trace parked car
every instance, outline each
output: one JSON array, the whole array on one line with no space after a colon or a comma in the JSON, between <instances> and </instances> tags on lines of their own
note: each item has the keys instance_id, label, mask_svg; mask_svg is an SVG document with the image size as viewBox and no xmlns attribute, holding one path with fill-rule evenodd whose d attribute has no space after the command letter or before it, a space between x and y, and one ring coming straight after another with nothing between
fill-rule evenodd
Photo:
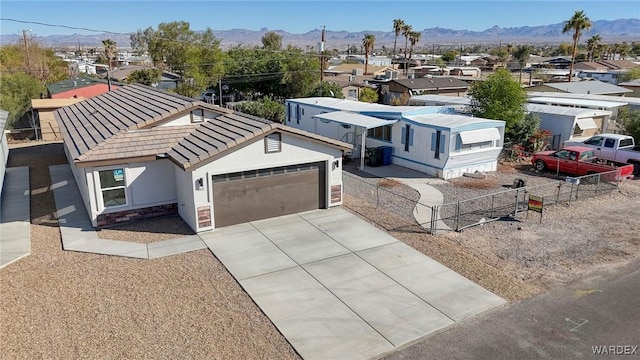
<instances>
[{"instance_id":1,"label":"parked car","mask_svg":"<svg viewBox=\"0 0 640 360\"><path fill-rule=\"evenodd\" d=\"M217 97L214 91L208 90L201 94L201 96L200 100L211 104L215 103L217 101Z\"/></svg>"},{"instance_id":2,"label":"parked car","mask_svg":"<svg viewBox=\"0 0 640 360\"><path fill-rule=\"evenodd\" d=\"M577 146L569 146L556 151L543 151L534 154L531 161L537 171L556 171L575 176L581 176L618 170L617 179L632 178L634 169L633 165L604 159L596 157L594 150L587 147Z\"/></svg>"},{"instance_id":3,"label":"parked car","mask_svg":"<svg viewBox=\"0 0 640 360\"><path fill-rule=\"evenodd\" d=\"M599 134L587 139L582 142L568 142L564 145L574 145L586 147L594 150L596 156L605 159L617 162L630 164L634 165L634 170L633 174L637 177L640 176L640 146L636 146L633 136L614 134Z\"/></svg>"}]
</instances>

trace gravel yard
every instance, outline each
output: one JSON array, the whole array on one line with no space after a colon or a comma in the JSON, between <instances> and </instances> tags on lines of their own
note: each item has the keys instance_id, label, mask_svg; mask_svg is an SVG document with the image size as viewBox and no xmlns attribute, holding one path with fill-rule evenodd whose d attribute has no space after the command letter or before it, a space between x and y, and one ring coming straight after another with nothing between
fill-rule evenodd
<instances>
[{"instance_id":1,"label":"gravel yard","mask_svg":"<svg viewBox=\"0 0 640 360\"><path fill-rule=\"evenodd\" d=\"M32 255L0 270L0 325L1 358L181 358L282 359L299 358L290 345L208 249L154 260L141 260L62 251L48 169L49 165L66 163L61 143L12 144L8 166L30 166ZM640 240L637 236L640 220L640 180L622 182L621 190L565 205L546 206L541 226L538 213L522 214L512 221L497 221L455 232L433 236L413 220L413 208L420 195L415 190L398 183L355 171L346 164L344 206L411 246L506 299L513 300L523 299L597 268L617 266L640 256ZM529 186L557 181L528 171L501 165L498 171L482 179L459 178L437 186L447 201L454 201L502 190L516 178L524 178ZM178 217L166 217L100 230L99 237L148 243L193 234Z\"/></svg>"},{"instance_id":2,"label":"gravel yard","mask_svg":"<svg viewBox=\"0 0 640 360\"><path fill-rule=\"evenodd\" d=\"M61 144L12 144L8 166L30 166L32 224L31 229L32 254L0 270L0 304L0 342L2 346L1 359L62 358L115 359L164 358L173 359L203 358L226 359L299 359L294 350L217 259L207 249L153 260L141 260L62 251L60 235L54 213L55 209L48 170L48 165L66 163ZM155 241L163 239L152 228L125 228L109 229L110 237L135 235L138 241ZM154 225L177 232L169 237L180 237L181 226L164 219Z\"/></svg>"},{"instance_id":3,"label":"gravel yard","mask_svg":"<svg viewBox=\"0 0 640 360\"><path fill-rule=\"evenodd\" d=\"M623 181L619 191L607 192L594 197L555 206L545 206L542 225L538 213L531 213L527 219L525 213L519 213L516 219L490 222L483 225L469 228L460 233L450 232L435 236L429 234L415 222L409 212L396 209L406 205L406 199L380 198L376 202L369 185L361 181L345 176L345 206L369 221L386 230L399 239L506 299L517 300L559 285L583 273L600 268L621 265L632 259L640 257L640 240L636 234L640 224L640 180ZM555 174L539 174L529 170L528 166L523 167L501 164L498 172L488 173L485 179L459 178L435 186L443 193L446 203L506 190L516 178L524 179L530 187L556 183ZM398 185L392 189L397 193L408 193L412 190L403 185ZM382 179L363 179L370 185Z\"/></svg>"}]
</instances>

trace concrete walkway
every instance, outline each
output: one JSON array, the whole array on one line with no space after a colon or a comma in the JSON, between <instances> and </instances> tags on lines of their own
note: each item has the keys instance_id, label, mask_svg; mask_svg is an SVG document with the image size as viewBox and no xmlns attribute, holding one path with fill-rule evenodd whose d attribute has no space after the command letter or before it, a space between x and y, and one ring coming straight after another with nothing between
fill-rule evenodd
<instances>
[{"instance_id":1,"label":"concrete walkway","mask_svg":"<svg viewBox=\"0 0 640 360\"><path fill-rule=\"evenodd\" d=\"M10 167L6 169L3 187L2 196L0 200L0 268L30 254L31 250L30 237L30 189L29 167Z\"/></svg>"},{"instance_id":2,"label":"concrete walkway","mask_svg":"<svg viewBox=\"0 0 640 360\"><path fill-rule=\"evenodd\" d=\"M133 242L100 239L92 225L77 186L69 165L56 165L49 168L56 205L63 246L65 250L144 259L151 259L183 253L207 248L199 236L195 235L146 244Z\"/></svg>"},{"instance_id":3,"label":"concrete walkway","mask_svg":"<svg viewBox=\"0 0 640 360\"><path fill-rule=\"evenodd\" d=\"M419 224L425 228L429 229L431 225L432 209L433 205L440 205L444 203L444 197L441 192L431 185L439 183L447 183L442 179L431 177L427 174L393 164L391 165L376 167L365 167L364 171L373 175L394 180L411 187L420 193L420 198L413 212L414 217ZM437 215L437 219L436 230L451 230Z\"/></svg>"},{"instance_id":4,"label":"concrete walkway","mask_svg":"<svg viewBox=\"0 0 640 360\"><path fill-rule=\"evenodd\" d=\"M221 228L201 235L207 245L296 350L305 359L364 359L377 358L463 319L503 304L504 300L341 208L333 208L328 210L318 210Z\"/></svg>"}]
</instances>

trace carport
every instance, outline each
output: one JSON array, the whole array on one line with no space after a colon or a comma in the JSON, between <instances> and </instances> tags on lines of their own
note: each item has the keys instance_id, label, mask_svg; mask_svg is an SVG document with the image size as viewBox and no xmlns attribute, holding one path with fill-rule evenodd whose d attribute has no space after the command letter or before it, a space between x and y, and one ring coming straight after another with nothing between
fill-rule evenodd
<instances>
[{"instance_id":1,"label":"carport","mask_svg":"<svg viewBox=\"0 0 640 360\"><path fill-rule=\"evenodd\" d=\"M335 111L316 115L314 117L324 122L334 122L355 127L354 133L360 132L360 144L357 144L357 136L354 136L352 145L356 146L360 146L360 169L364 169L365 163L365 159L363 151L366 147L367 130L380 127L387 125L392 125L398 121L396 120L388 120L379 118L346 111Z\"/></svg>"},{"instance_id":2,"label":"carport","mask_svg":"<svg viewBox=\"0 0 640 360\"><path fill-rule=\"evenodd\" d=\"M201 238L302 357L306 359L362 359L377 358L398 348L463 319L502 304L504 300L339 207L325 210L317 210L231 226L200 234Z\"/></svg>"}]
</instances>

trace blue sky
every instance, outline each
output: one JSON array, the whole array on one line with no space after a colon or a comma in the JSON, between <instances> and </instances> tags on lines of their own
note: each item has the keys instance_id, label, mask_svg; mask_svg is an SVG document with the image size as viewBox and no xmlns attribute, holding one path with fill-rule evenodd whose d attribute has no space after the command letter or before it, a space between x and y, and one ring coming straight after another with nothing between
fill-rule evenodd
<instances>
[{"instance_id":1,"label":"blue sky","mask_svg":"<svg viewBox=\"0 0 640 360\"><path fill-rule=\"evenodd\" d=\"M549 0L535 1L520 0L500 1L430 1L426 0L402 1L353 0L349 1L171 1L160 0L154 1L11 1L1 0L0 5L0 17L21 20L87 28L105 31L127 33L150 27L156 28L159 23L180 20L189 22L193 30L202 30L208 27L217 30L240 28L255 30L263 28L283 30L293 33L302 33L325 26L328 30L365 31L391 31L393 19L400 18L417 30L433 27L457 29L484 30L495 25L502 27L535 26L562 22L570 17L575 10L584 10L591 20L612 20L624 18L640 18L640 1ZM19 34L24 29L30 29L36 37L56 34L90 34L94 32L14 22L3 20L0 24L0 34Z\"/></svg>"}]
</instances>

